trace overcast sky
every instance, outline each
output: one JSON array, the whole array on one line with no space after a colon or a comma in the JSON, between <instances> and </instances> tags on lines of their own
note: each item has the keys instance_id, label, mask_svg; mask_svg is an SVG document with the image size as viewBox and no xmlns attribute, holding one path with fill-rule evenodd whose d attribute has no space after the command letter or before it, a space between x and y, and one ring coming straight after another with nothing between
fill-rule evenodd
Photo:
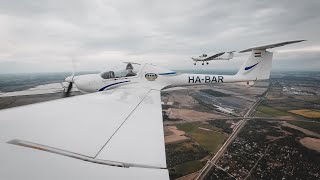
<instances>
[{"instance_id":1,"label":"overcast sky","mask_svg":"<svg viewBox=\"0 0 320 180\"><path fill-rule=\"evenodd\" d=\"M43 0L39 1L31 0L0 0L0 73L17 72L42 72L69 71L72 67L70 59L74 59L77 71L86 70L99 70L111 64L123 61L150 62L173 69L193 68L206 69L237 69L249 54L236 54L236 58L230 61L213 62L208 66L194 66L190 58L204 53L211 54L222 51L241 50L254 46L290 40L307 39L308 41L272 50L275 51L273 67L277 70L320 70L320 10L320 0L303 1L299 0L270 0L266 1L258 0L226 1L202 0L183 0L179 1L165 0L154 1L150 0L117 0L113 1L101 0Z\"/></svg>"}]
</instances>

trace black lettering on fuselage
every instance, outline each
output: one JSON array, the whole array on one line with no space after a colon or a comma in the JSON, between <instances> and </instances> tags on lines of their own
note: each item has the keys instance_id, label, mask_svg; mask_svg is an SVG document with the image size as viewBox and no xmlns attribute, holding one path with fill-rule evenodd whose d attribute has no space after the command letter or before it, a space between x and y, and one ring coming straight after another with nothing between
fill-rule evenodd
<instances>
[{"instance_id":1,"label":"black lettering on fuselage","mask_svg":"<svg viewBox=\"0 0 320 180\"><path fill-rule=\"evenodd\" d=\"M198 83L196 82L201 83L201 79L197 76L196 81L195 79L195 83Z\"/></svg>"},{"instance_id":2,"label":"black lettering on fuselage","mask_svg":"<svg viewBox=\"0 0 320 180\"><path fill-rule=\"evenodd\" d=\"M195 77L196 76L189 76L188 84L189 83L201 83L199 84L204 83L222 83L224 78L223 76L212 76L212 78L209 76L203 76L205 77L201 79L199 76Z\"/></svg>"},{"instance_id":3,"label":"black lettering on fuselage","mask_svg":"<svg viewBox=\"0 0 320 180\"><path fill-rule=\"evenodd\" d=\"M218 76L218 82L223 82L223 76Z\"/></svg>"},{"instance_id":4,"label":"black lettering on fuselage","mask_svg":"<svg viewBox=\"0 0 320 180\"><path fill-rule=\"evenodd\" d=\"M213 76L211 82L212 83L217 83L217 80L215 76Z\"/></svg>"},{"instance_id":5,"label":"black lettering on fuselage","mask_svg":"<svg viewBox=\"0 0 320 180\"><path fill-rule=\"evenodd\" d=\"M194 76L190 77L189 75L189 83L194 83Z\"/></svg>"},{"instance_id":6,"label":"black lettering on fuselage","mask_svg":"<svg viewBox=\"0 0 320 180\"><path fill-rule=\"evenodd\" d=\"M205 83L210 83L210 76L205 76Z\"/></svg>"}]
</instances>

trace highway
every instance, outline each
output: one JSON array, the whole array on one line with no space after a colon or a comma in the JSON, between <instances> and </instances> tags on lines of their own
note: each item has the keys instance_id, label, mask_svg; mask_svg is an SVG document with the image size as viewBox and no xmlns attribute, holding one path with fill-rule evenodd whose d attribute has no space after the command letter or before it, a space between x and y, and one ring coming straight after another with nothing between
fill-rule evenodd
<instances>
[{"instance_id":1,"label":"highway","mask_svg":"<svg viewBox=\"0 0 320 180\"><path fill-rule=\"evenodd\" d=\"M262 97L257 100L248 110L242 118L242 120L240 120L232 133L219 150L214 156L214 157L209 160L206 164L200 171L198 175L195 179L198 180L203 180L206 176L210 170L218 161L222 155L223 155L227 148L233 141L237 136L240 131L245 125L247 121L247 117L250 117L255 111L255 110L259 105L264 98L267 97L268 94L272 86L272 83L268 88L262 95Z\"/></svg>"}]
</instances>

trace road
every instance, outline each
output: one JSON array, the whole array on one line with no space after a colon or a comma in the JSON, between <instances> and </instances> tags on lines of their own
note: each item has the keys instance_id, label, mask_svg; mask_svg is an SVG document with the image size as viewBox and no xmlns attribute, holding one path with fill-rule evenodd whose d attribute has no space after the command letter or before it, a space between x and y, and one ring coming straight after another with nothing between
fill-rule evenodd
<instances>
[{"instance_id":1,"label":"road","mask_svg":"<svg viewBox=\"0 0 320 180\"><path fill-rule=\"evenodd\" d=\"M245 125L247 121L247 117L250 117L255 111L255 110L259 105L264 98L267 97L268 94L272 86L272 83L267 90L262 94L262 97L257 100L248 110L244 116L239 122L235 128L233 132L219 150L212 159L207 162L205 166L201 169L198 175L195 179L198 180L203 180L210 170L218 161L222 155L223 155L227 148L233 141L237 136L240 131Z\"/></svg>"},{"instance_id":2,"label":"road","mask_svg":"<svg viewBox=\"0 0 320 180\"><path fill-rule=\"evenodd\" d=\"M246 117L246 120L257 120L262 119L260 120L275 121L290 121L290 119L282 119L278 117L257 117L254 116L250 117ZM180 120L182 121L165 121L164 124L166 126L181 124L185 124L187 122L184 120ZM218 118L213 120L213 121L216 120L243 120L244 117L227 117L225 118ZM316 123L320 123L319 121L315 120L308 120L308 122ZM291 121L297 121L306 122L306 120L296 119L295 119ZM193 121L191 122L195 122L197 121ZM200 122L203 121L202 119Z\"/></svg>"}]
</instances>

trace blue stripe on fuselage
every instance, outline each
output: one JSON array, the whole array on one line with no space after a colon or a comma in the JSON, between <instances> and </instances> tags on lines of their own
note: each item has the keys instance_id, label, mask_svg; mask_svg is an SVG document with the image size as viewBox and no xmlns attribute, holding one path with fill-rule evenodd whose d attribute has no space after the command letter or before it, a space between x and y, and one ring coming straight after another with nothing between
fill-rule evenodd
<instances>
[{"instance_id":1,"label":"blue stripe on fuselage","mask_svg":"<svg viewBox=\"0 0 320 180\"><path fill-rule=\"evenodd\" d=\"M105 89L115 85L124 83L129 82L131 81L121 81L123 82L119 82L111 84L110 84L99 89L99 91L104 91Z\"/></svg>"},{"instance_id":2,"label":"blue stripe on fuselage","mask_svg":"<svg viewBox=\"0 0 320 180\"><path fill-rule=\"evenodd\" d=\"M177 73L175 72L170 72L166 73L159 73L159 75L173 75Z\"/></svg>"}]
</instances>

